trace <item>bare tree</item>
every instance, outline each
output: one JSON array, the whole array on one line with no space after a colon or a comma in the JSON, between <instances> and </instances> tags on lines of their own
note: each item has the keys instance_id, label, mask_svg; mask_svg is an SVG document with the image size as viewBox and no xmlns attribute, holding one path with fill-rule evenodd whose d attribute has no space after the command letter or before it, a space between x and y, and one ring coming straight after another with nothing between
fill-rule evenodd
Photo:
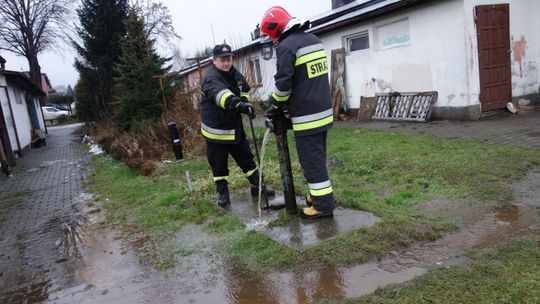
<instances>
[{"instance_id":1,"label":"bare tree","mask_svg":"<svg viewBox=\"0 0 540 304\"><path fill-rule=\"evenodd\" d=\"M0 45L0 49L8 51L24 57L27 59L30 71L30 77L37 86L41 88L41 71L38 59L38 54L50 47L62 36L63 32L62 28L65 28L70 11L72 1L66 0L1 0L0 11Z\"/></svg>"},{"instance_id":2,"label":"bare tree","mask_svg":"<svg viewBox=\"0 0 540 304\"><path fill-rule=\"evenodd\" d=\"M179 42L182 38L176 32L172 23L172 19L168 7L160 2L154 2L151 0L133 0L130 5L137 13L140 16L144 19L145 27L148 36L156 41L156 47L164 49L168 52L174 53L175 44Z\"/></svg>"}]
</instances>

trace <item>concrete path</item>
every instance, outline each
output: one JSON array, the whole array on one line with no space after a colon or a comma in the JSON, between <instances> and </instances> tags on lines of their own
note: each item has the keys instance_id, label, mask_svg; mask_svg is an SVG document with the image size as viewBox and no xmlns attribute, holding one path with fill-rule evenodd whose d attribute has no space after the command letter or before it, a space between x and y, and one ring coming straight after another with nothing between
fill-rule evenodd
<instances>
[{"instance_id":1,"label":"concrete path","mask_svg":"<svg viewBox=\"0 0 540 304\"><path fill-rule=\"evenodd\" d=\"M88 163L90 156L87 149L73 133L81 125L68 125L57 127L49 127L49 134L47 138L47 146L30 151L17 161L17 166L13 168L13 176L9 178L4 176L0 177L0 303L33 303L47 299L50 289L62 285L70 279L71 269L77 265L77 254L69 250L77 239L77 235L72 234L78 218L77 202L83 193L83 182L88 175L89 169Z\"/></svg>"},{"instance_id":2,"label":"concrete path","mask_svg":"<svg viewBox=\"0 0 540 304\"><path fill-rule=\"evenodd\" d=\"M377 130L390 130L396 132L401 132L411 134L428 134L443 138L458 138L484 141L490 144L507 144L525 148L540 149L540 109L530 111L524 111L517 114L512 114L508 112L504 112L475 121L434 121L426 123L398 122L375 121L367 122L339 122L335 124L344 127L374 129Z\"/></svg>"}]
</instances>

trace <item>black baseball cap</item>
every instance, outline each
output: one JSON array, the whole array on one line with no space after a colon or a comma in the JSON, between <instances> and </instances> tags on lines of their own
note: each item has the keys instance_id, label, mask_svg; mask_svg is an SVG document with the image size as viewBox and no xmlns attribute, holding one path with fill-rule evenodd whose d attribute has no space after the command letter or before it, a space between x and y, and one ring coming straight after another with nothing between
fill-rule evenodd
<instances>
[{"instance_id":1,"label":"black baseball cap","mask_svg":"<svg viewBox=\"0 0 540 304\"><path fill-rule=\"evenodd\" d=\"M229 56L233 56L234 55L230 46L229 45L224 43L225 44L220 44L215 46L213 50L213 57L216 58Z\"/></svg>"}]
</instances>

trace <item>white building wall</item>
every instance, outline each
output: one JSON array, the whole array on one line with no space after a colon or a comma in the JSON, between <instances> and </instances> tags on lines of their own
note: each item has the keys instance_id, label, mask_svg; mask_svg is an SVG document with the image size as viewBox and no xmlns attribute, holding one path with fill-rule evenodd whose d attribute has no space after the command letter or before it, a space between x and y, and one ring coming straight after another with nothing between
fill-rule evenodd
<instances>
[{"instance_id":1,"label":"white building wall","mask_svg":"<svg viewBox=\"0 0 540 304\"><path fill-rule=\"evenodd\" d=\"M467 106L478 102L471 102L468 97L466 55L464 37L463 4L461 0L441 0L389 15L319 36L330 58L331 50L347 46L344 37L367 30L369 34L370 45L369 49L348 53L346 57L346 87L348 98L348 104L350 108L359 108L360 96L372 96L376 93L394 91L404 92L425 91L438 91L439 95L436 106L450 106L454 107ZM408 44L386 49L382 49L379 39L379 26L405 19L408 20L410 37Z\"/></svg>"},{"instance_id":2,"label":"white building wall","mask_svg":"<svg viewBox=\"0 0 540 304\"><path fill-rule=\"evenodd\" d=\"M15 119L16 129L21 147L23 149L31 144L31 133L32 127L29 115L25 98L25 91L19 89L15 87L8 87L8 91L10 95L11 104L13 112ZM18 146L13 144L13 140L17 141L14 137L12 140L12 148L15 149Z\"/></svg>"},{"instance_id":3,"label":"white building wall","mask_svg":"<svg viewBox=\"0 0 540 304\"><path fill-rule=\"evenodd\" d=\"M7 86L7 83L4 75L0 75L0 102L4 116L4 117L11 146L13 150L17 150L18 148L13 120L9 106L8 99L9 89L6 90Z\"/></svg>"},{"instance_id":4,"label":"white building wall","mask_svg":"<svg viewBox=\"0 0 540 304\"><path fill-rule=\"evenodd\" d=\"M0 75L0 102L4 116L12 149L15 151L19 149L15 132L16 129L20 144L21 150L31 144L31 132L32 128L27 108L24 91L12 86L8 86L4 75ZM11 105L11 112L8 102L8 95ZM12 112L15 122L16 128L13 123ZM7 96L6 93L6 86L7 88Z\"/></svg>"},{"instance_id":5,"label":"white building wall","mask_svg":"<svg viewBox=\"0 0 540 304\"><path fill-rule=\"evenodd\" d=\"M478 57L476 32L476 28L474 20L474 8L478 5L501 4L508 3L510 8L510 38L511 44L509 47L513 52L510 54L512 66L512 96L517 97L530 94L539 93L540 77L540 1L518 0L509 0L505 1L497 0L464 0L465 29L467 40L467 53L469 68L468 66L470 81L470 95L474 102L478 102L480 87L479 80Z\"/></svg>"},{"instance_id":6,"label":"white building wall","mask_svg":"<svg viewBox=\"0 0 540 304\"><path fill-rule=\"evenodd\" d=\"M516 97L540 92L540 1L510 0L503 1L491 0L439 0L399 12L320 35L331 64L331 50L347 46L345 37L364 31L369 31L370 49L347 53L346 59L346 85L349 108L359 108L360 96L372 96L376 93L394 91L404 92L421 91L438 91L437 107L455 107L480 106L479 98L480 94L476 30L473 11L475 5L510 3L510 33L513 52L510 56L512 60L512 95ZM408 44L386 49L380 47L379 27L404 19L408 21L410 37ZM261 60L261 69L263 73L263 87L258 89L265 97L272 92L275 72L275 52L274 58L268 61ZM520 56L515 52L525 50ZM260 56L254 52L251 56Z\"/></svg>"},{"instance_id":7,"label":"white building wall","mask_svg":"<svg viewBox=\"0 0 540 304\"><path fill-rule=\"evenodd\" d=\"M262 82L260 87L252 87L252 98L255 100L260 100L264 101L268 99L270 95L273 91L274 85L274 76L276 72L276 55L274 49L274 54L272 59L268 60L265 60L261 57L259 49L255 51L252 51L250 55L239 58L235 61L235 67L243 72L247 69L244 65L248 60L252 60L258 58L260 63L261 73Z\"/></svg>"}]
</instances>

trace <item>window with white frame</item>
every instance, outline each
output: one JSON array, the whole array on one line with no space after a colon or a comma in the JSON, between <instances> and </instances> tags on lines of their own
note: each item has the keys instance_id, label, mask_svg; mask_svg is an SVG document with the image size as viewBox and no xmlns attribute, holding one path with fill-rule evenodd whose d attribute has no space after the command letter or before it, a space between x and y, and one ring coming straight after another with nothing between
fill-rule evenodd
<instances>
[{"instance_id":1,"label":"window with white frame","mask_svg":"<svg viewBox=\"0 0 540 304\"><path fill-rule=\"evenodd\" d=\"M263 83L262 82L262 78L261 71L260 62L259 58L254 58L250 60L250 67L253 77L254 82L257 84Z\"/></svg>"},{"instance_id":2,"label":"window with white frame","mask_svg":"<svg viewBox=\"0 0 540 304\"><path fill-rule=\"evenodd\" d=\"M369 34L367 30L356 34L345 37L345 41L347 52L351 52L368 49L370 48Z\"/></svg>"}]
</instances>

